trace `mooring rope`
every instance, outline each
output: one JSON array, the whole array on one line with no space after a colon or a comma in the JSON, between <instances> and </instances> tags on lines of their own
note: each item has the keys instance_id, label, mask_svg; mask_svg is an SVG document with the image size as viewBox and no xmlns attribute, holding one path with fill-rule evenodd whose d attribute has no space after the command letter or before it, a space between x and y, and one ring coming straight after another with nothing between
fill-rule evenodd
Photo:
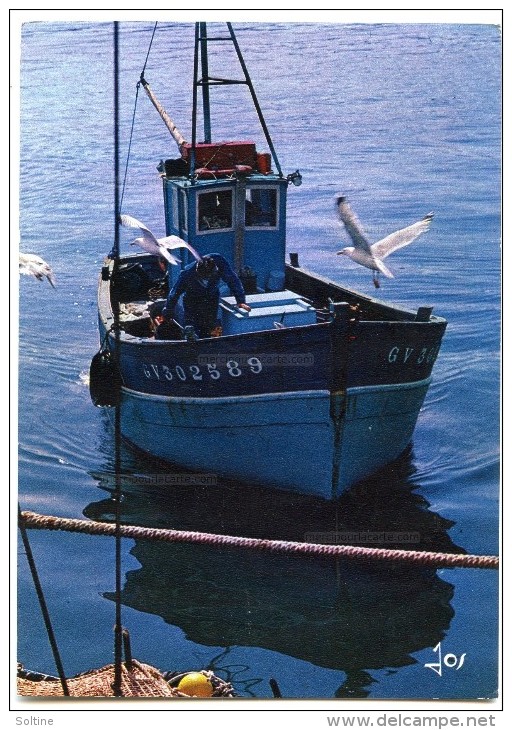
<instances>
[{"instance_id":1,"label":"mooring rope","mask_svg":"<svg viewBox=\"0 0 512 730\"><path fill-rule=\"evenodd\" d=\"M207 533L125 525L120 525L120 534L124 537L142 540L159 541L173 543L190 543L226 547L235 547L282 553L314 556L341 557L392 562L402 562L423 566L499 569L499 558L495 556L474 555L363 547L347 545L331 545L242 537ZM57 530L107 536L115 536L116 524L92 522L76 519L42 515L33 512L25 511L19 515L26 528Z\"/></svg>"}]
</instances>

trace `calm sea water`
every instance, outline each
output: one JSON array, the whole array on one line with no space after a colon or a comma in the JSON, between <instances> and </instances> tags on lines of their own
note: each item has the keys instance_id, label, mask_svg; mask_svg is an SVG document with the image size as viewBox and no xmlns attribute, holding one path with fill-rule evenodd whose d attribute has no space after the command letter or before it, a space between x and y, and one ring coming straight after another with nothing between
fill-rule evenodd
<instances>
[{"instance_id":1,"label":"calm sea water","mask_svg":"<svg viewBox=\"0 0 512 730\"><path fill-rule=\"evenodd\" d=\"M435 210L432 231L392 258L395 280L384 280L380 298L407 306L430 305L450 323L409 453L374 478L350 491L335 505L221 481L215 488L147 488L126 479L122 509L126 523L301 540L307 531L333 529L414 531L421 549L497 554L499 501L500 151L501 46L498 28L488 25L235 24L284 171L302 170L303 187L290 190L288 249L298 251L303 266L373 295L370 273L333 254L347 242L334 214L333 194L344 191L374 240ZM382 567L180 545L164 546L126 540L123 544L123 621L130 631L135 656L166 671L208 667L232 682L240 697L272 697L268 678L275 677L285 698L483 698L497 695L498 578L492 571ZM106 414L92 406L86 382L90 360L97 348L96 284L102 257L111 249L113 228L112 117L112 29L109 24L25 23L21 37L21 250L40 254L55 267L57 290L24 277L20 282L19 499L22 508L55 515L108 519L112 514L113 434ZM112 661L114 546L108 538L31 531L31 541L67 675ZM164 229L158 161L176 155L176 147L144 94L137 113L123 208L162 235ZM193 28L165 22L157 32L145 76L186 137L190 137ZM20 548L18 658L29 669L56 674L24 554ZM121 25L122 156L126 156L136 87L153 29L150 22ZM265 148L246 89L215 90L214 138L255 138L259 149ZM165 474L165 467L123 450L123 470L134 475ZM211 75L238 75L218 43L212 50ZM460 667L443 666L442 676L425 666L439 657L454 654Z\"/></svg>"}]
</instances>

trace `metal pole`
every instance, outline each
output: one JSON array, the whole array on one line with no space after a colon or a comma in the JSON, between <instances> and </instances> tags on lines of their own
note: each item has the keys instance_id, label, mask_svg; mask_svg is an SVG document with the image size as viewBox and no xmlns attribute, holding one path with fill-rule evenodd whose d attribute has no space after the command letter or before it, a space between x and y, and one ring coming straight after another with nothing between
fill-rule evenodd
<instances>
[{"instance_id":1,"label":"metal pole","mask_svg":"<svg viewBox=\"0 0 512 730\"><path fill-rule=\"evenodd\" d=\"M114 656L114 676L113 691L115 696L121 696L122 629L121 610L121 544L120 521L120 477L121 419L120 402L115 407L115 486L116 520L115 543L115 597ZM119 24L116 20L114 24L114 199L114 258L113 277L117 271L119 265L120 247L120 207L119 184L120 180L119 171L119 62ZM119 303L115 297L113 304L115 347L114 355L117 366L119 366L120 344L119 309Z\"/></svg>"},{"instance_id":2,"label":"metal pole","mask_svg":"<svg viewBox=\"0 0 512 730\"><path fill-rule=\"evenodd\" d=\"M181 148L187 142L174 122L169 116L154 94L147 81L142 76L140 81L149 99L158 112L176 143L181 153Z\"/></svg>"},{"instance_id":3,"label":"metal pole","mask_svg":"<svg viewBox=\"0 0 512 730\"><path fill-rule=\"evenodd\" d=\"M238 174L236 178L235 189L235 240L234 261L235 271L240 273L244 265L245 221L246 189L246 180L244 174Z\"/></svg>"},{"instance_id":4,"label":"metal pole","mask_svg":"<svg viewBox=\"0 0 512 730\"><path fill-rule=\"evenodd\" d=\"M274 147L264 118L247 68L231 24L228 21L227 26L236 52L242 69L244 73L247 85L251 94L256 111L270 151L274 160L279 177L284 177L277 157L277 154Z\"/></svg>"},{"instance_id":5,"label":"metal pole","mask_svg":"<svg viewBox=\"0 0 512 730\"><path fill-rule=\"evenodd\" d=\"M201 60L202 79L201 79L203 107L204 143L211 143L211 124L210 109L209 86L208 57L207 24L203 22L199 24L200 28Z\"/></svg>"},{"instance_id":6,"label":"metal pole","mask_svg":"<svg viewBox=\"0 0 512 730\"><path fill-rule=\"evenodd\" d=\"M193 178L195 171L195 158L197 135L197 99L198 65L199 27L199 23L195 23L195 36L194 59L193 82L193 97L192 120L192 145L190 153L189 176Z\"/></svg>"},{"instance_id":7,"label":"metal pole","mask_svg":"<svg viewBox=\"0 0 512 730\"><path fill-rule=\"evenodd\" d=\"M19 505L18 507L19 528L25 551L44 621L58 673L61 683L64 695L69 697L69 692L60 655L53 630L50 617L38 575L25 526Z\"/></svg>"}]
</instances>

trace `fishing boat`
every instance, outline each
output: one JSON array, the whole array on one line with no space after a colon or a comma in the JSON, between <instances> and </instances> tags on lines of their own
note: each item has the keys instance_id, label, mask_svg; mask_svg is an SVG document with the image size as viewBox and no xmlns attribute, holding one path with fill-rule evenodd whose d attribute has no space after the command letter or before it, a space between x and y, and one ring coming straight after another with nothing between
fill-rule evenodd
<instances>
[{"instance_id":1,"label":"fishing boat","mask_svg":"<svg viewBox=\"0 0 512 730\"><path fill-rule=\"evenodd\" d=\"M201 257L215 252L225 258L241 278L250 312L239 308L229 289L221 290L218 315L219 326L211 336L197 338L177 315L164 338L158 336L154 306L164 300L183 268L195 260L188 249L180 249L181 265L171 266L164 280L158 254L148 252L107 257L102 267L98 291L99 325L102 347L91 370L91 395L96 405L119 406L121 437L139 450L186 469L328 499L336 499L344 490L397 458L409 445L429 384L447 322L422 305L414 312L354 291L302 267L296 253L286 251L287 190L303 182L299 170L284 175L231 23L224 36L210 35L205 23L195 24L195 38L191 141L187 142L157 98L143 74L139 81L175 140L179 155L160 162L166 234L183 240ZM215 85L246 84L268 148L260 151L252 140L229 139L211 140L210 89ZM231 44L240 64L242 79L211 78L208 69L208 44L221 41ZM202 94L203 136L198 135L199 90Z\"/></svg>"}]
</instances>

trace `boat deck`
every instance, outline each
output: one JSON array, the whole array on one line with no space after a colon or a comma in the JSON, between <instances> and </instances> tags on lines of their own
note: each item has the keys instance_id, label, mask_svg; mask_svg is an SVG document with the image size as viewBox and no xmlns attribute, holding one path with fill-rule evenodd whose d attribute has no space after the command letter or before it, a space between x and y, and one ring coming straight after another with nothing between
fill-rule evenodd
<instances>
[{"instance_id":1,"label":"boat deck","mask_svg":"<svg viewBox=\"0 0 512 730\"><path fill-rule=\"evenodd\" d=\"M222 330L225 335L269 330L281 327L291 327L324 322L329 319L329 308L331 303L345 302L357 309L357 320L363 322L445 322L440 318L433 316L431 307L419 307L416 312L394 306L343 287L332 281L297 266L286 265L285 290L264 292L248 295L247 299L254 311L248 314L235 309L233 299L227 295L221 298L220 314L222 321ZM100 311L112 310L112 301L120 303L120 319L123 331L126 335L139 338L154 338L154 328L151 316L151 305L164 300L168 291L167 282L163 277L155 258L144 253L122 258L117 276L100 288L100 299L103 291L103 300L100 304ZM172 339L183 339L183 327L175 326ZM104 269L112 269L111 263Z\"/></svg>"}]
</instances>

